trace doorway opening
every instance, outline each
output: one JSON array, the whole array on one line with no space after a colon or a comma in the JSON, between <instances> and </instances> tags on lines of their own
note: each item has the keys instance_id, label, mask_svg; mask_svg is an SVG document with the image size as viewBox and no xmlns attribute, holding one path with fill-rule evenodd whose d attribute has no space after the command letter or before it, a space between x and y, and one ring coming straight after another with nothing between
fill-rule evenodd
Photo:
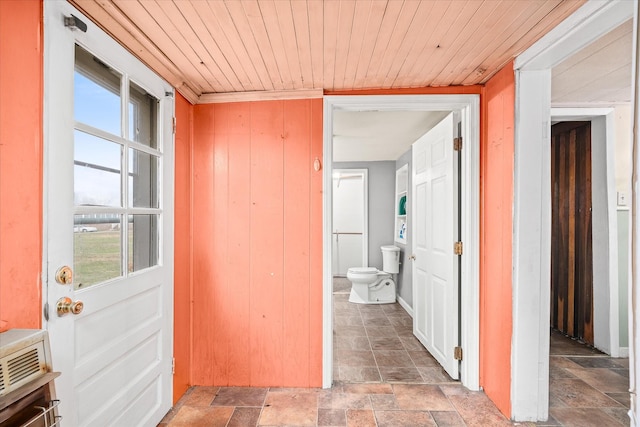
<instances>
[{"instance_id":1,"label":"doorway opening","mask_svg":"<svg viewBox=\"0 0 640 427\"><path fill-rule=\"evenodd\" d=\"M411 152L407 146L396 152L394 158L343 158L342 162L353 162L346 165L335 158L344 153L352 155L348 147L340 146L341 135L335 127L343 115L357 115L361 113L385 113L390 114L433 113L439 116L435 123L449 112L456 111L461 119L461 134L468 144L462 155L464 170L461 178L463 214L462 223L462 234L465 238L466 257L462 258L463 290L460 295L462 344L466 348L465 361L461 366L461 380L466 387L473 390L479 389L478 321L479 311L478 233L479 211L479 95L400 95L396 96L325 96L324 121L324 270L323 279L324 295L323 386L328 389L334 380L348 379L350 374L354 381L382 381L397 382L422 382L424 376L417 368L422 368L426 375L442 372L441 367L423 359L416 364L412 356L417 359L423 347L413 335L413 289L404 286L411 280L411 219L405 218L403 235L395 235L400 216L395 205L403 198L397 194L396 172L410 162ZM382 269L380 246L392 244L402 248L400 273L394 277L398 284L398 303L377 305L361 304L350 306L346 291L350 286L340 277L336 283L338 294L334 295L334 236L332 194L334 169L368 168L369 194L369 258L366 266ZM381 206L374 206L374 192L376 197L387 194ZM369 354L358 354L354 346L370 347ZM342 360L363 358L359 367L356 362L339 362L340 353L344 356ZM371 232L375 229L384 230L378 242ZM367 332L362 339L348 333L356 333L356 329ZM339 328L347 333L334 339L334 330ZM381 365L381 369L365 369L367 364ZM378 168L382 178L378 181L372 168ZM407 215L411 196L404 198ZM376 148L365 150L368 154L379 152ZM381 225L374 227L373 222L379 220ZM374 213L382 215L374 220ZM387 144L393 146L393 137ZM409 145L422 135L417 135Z\"/></svg>"},{"instance_id":2,"label":"doorway opening","mask_svg":"<svg viewBox=\"0 0 640 427\"><path fill-rule=\"evenodd\" d=\"M609 70L601 67L584 68L580 74L575 67L580 65L612 63L597 56L613 52L612 48L599 45L601 41L609 44L612 40L606 36L625 24L632 28L633 6L627 2L588 3L517 58L514 65L516 85L516 113L514 179L514 242L513 263L514 320L512 350L512 376L511 387L512 419L519 421L547 420L549 413L549 325L551 314L550 306L551 248L552 225L551 220L551 167L550 120L557 120L552 104L557 107L572 107L587 106L594 110L623 106L631 100L631 90L623 84L613 93L613 85L623 82L631 82L631 78L612 79L604 76ZM599 336L608 336L612 354L621 347L615 343L620 337L616 321L609 321L604 334L598 334L598 304L594 308L594 343L598 346ZM564 91L552 97L552 80L559 65L571 71L566 73ZM610 315L618 309L617 279L606 279L611 285L606 299ZM631 48L627 55L615 55L619 59L628 62L629 69L622 63L617 72L631 71ZM615 221L615 189L607 194L614 212L609 211L609 220ZM609 243L608 266L618 265L617 259L612 263L617 245ZM618 239L614 227L609 234L607 239ZM602 246L593 235L593 249ZM627 124L620 127L621 132L627 132L631 125ZM630 159L630 148L623 156ZM590 113L593 116L610 114L606 113ZM613 276L615 267L608 272ZM556 79L555 87L561 87ZM559 95L565 96L560 103Z\"/></svg>"}]
</instances>

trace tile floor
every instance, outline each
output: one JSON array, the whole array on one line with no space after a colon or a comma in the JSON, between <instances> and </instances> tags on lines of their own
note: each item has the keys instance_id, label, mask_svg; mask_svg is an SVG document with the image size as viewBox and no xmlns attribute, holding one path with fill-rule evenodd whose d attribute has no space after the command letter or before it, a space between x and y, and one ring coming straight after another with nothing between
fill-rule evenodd
<instances>
[{"instance_id":1,"label":"tile floor","mask_svg":"<svg viewBox=\"0 0 640 427\"><path fill-rule=\"evenodd\" d=\"M503 416L483 392L470 391L451 379L413 336L410 317L399 304L381 305L355 305L348 302L348 284L337 280L334 286L334 386L330 390L314 389L220 387L191 387L159 425L163 427L196 426L356 426L482 426L612 426L629 425L627 411L629 406L628 381L628 359L613 359L554 332L551 337L550 376L550 416L548 422L532 423L512 423Z\"/></svg>"}]
</instances>

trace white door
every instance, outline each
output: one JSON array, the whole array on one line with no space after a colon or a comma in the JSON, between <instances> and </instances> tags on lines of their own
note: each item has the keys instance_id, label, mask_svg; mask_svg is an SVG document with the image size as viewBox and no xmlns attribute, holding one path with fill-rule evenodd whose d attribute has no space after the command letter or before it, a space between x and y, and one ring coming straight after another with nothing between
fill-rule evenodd
<instances>
[{"instance_id":1,"label":"white door","mask_svg":"<svg viewBox=\"0 0 640 427\"><path fill-rule=\"evenodd\" d=\"M456 155L453 149L454 125L454 117L452 113L413 144L413 182L413 253L415 257L413 264L413 284L414 334L454 380L459 378L458 362L454 357L454 349L458 344L458 324L459 320L458 295L458 258L454 253L454 243L458 234L458 214L457 199L458 185Z\"/></svg>"},{"instance_id":2,"label":"white door","mask_svg":"<svg viewBox=\"0 0 640 427\"><path fill-rule=\"evenodd\" d=\"M45 111L44 218L45 324L50 334L53 368L63 374L55 382L63 426L155 426L170 408L172 396L173 260L173 91L170 87L66 2L45 2ZM55 276L58 269L67 265L74 273L70 284ZM87 25L85 33L78 23L75 29L64 25L63 17L73 15ZM57 307L66 297L72 305Z\"/></svg>"},{"instance_id":3,"label":"white door","mask_svg":"<svg viewBox=\"0 0 640 427\"><path fill-rule=\"evenodd\" d=\"M367 215L367 169L333 169L333 212L332 267L334 276L346 276L348 268L355 267L366 267L368 263Z\"/></svg>"}]
</instances>

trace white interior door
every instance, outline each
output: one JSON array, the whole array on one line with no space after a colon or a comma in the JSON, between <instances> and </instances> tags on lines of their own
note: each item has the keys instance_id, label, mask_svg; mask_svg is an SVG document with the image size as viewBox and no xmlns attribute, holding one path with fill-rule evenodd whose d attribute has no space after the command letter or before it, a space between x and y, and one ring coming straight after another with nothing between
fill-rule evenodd
<instances>
[{"instance_id":1,"label":"white interior door","mask_svg":"<svg viewBox=\"0 0 640 427\"><path fill-rule=\"evenodd\" d=\"M368 265L367 212L367 169L333 169L333 212L332 216L333 224L332 257L333 275L345 276L349 267L364 267Z\"/></svg>"},{"instance_id":2,"label":"white interior door","mask_svg":"<svg viewBox=\"0 0 640 427\"><path fill-rule=\"evenodd\" d=\"M55 381L64 426L155 426L170 408L172 399L173 183L173 89L144 66L66 2L45 2L45 86L44 243L46 323L50 336L53 368L63 374ZM73 14L87 25L86 32L66 26L63 19ZM73 270L73 278L67 282L56 273L64 265Z\"/></svg>"},{"instance_id":3,"label":"white interior door","mask_svg":"<svg viewBox=\"0 0 640 427\"><path fill-rule=\"evenodd\" d=\"M454 126L454 117L452 113L413 144L413 177L412 181L413 193L413 252L415 256L413 271L414 334L454 380L459 378L458 362L454 357L454 349L458 344L458 324L459 320L458 295L458 260L453 251L457 235L458 221L457 194L458 190L455 154L453 148Z\"/></svg>"}]
</instances>

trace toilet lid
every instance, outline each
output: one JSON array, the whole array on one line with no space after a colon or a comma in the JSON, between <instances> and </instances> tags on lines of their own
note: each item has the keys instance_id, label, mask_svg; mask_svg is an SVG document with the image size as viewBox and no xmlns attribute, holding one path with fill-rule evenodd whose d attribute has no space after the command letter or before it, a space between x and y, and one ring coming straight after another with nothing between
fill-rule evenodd
<instances>
[{"instance_id":1,"label":"toilet lid","mask_svg":"<svg viewBox=\"0 0 640 427\"><path fill-rule=\"evenodd\" d=\"M367 273L371 274L376 273L378 272L377 268L373 267L353 267L348 269L348 271L353 272L351 273L362 274Z\"/></svg>"}]
</instances>

